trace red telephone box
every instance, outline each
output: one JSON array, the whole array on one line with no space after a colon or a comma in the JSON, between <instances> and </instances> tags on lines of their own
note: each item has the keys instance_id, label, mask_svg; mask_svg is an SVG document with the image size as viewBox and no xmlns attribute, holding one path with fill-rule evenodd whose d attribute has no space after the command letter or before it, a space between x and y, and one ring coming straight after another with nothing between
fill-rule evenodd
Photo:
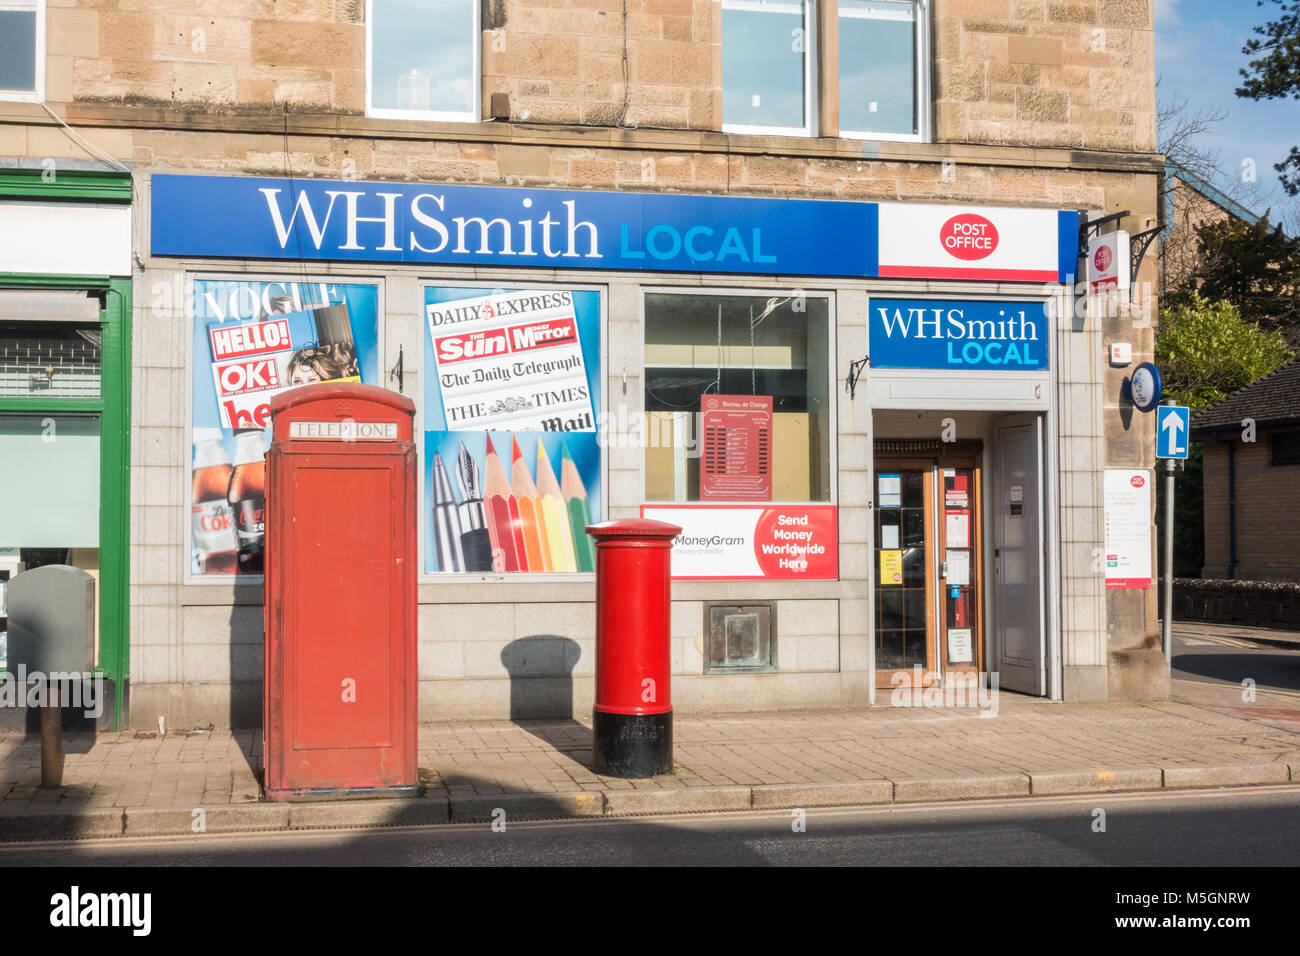
<instances>
[{"instance_id":1,"label":"red telephone box","mask_svg":"<svg viewBox=\"0 0 1300 956\"><path fill-rule=\"evenodd\" d=\"M413 440L414 403L395 392L359 383L321 383L288 390L272 400L273 428L266 501L264 743L265 787L268 798L282 800L305 796L418 794L417 737L416 455Z\"/></svg>"}]
</instances>

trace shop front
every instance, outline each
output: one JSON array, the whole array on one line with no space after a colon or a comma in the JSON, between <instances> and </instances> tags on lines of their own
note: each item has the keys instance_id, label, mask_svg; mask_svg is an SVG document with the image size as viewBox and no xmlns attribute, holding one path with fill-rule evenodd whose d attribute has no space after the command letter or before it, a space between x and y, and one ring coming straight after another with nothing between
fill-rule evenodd
<instances>
[{"instance_id":1,"label":"shop front","mask_svg":"<svg viewBox=\"0 0 1300 956\"><path fill-rule=\"evenodd\" d=\"M594 653L593 558L586 523L642 515L682 526L673 554L672 662L676 707L687 712L885 704L901 686L943 687L996 672L1002 689L1057 698L1063 696L1061 504L1084 488L1059 479L1060 401L1100 403L1094 335L1073 319L1078 214L1049 210L154 174L143 258L148 288L184 290L158 320L183 329L169 358L184 376L187 408L171 417L186 439L142 464L171 490L172 559L132 591L142 619L173 622L177 655L134 688L142 713L247 725L258 712L266 409L277 392L309 381L350 380L382 385L415 398L420 451L420 710L421 718L565 716L590 710ZM1071 438L1101 440L1070 418ZM1075 471L1093 470L1098 459L1076 454Z\"/></svg>"},{"instance_id":2,"label":"shop front","mask_svg":"<svg viewBox=\"0 0 1300 956\"><path fill-rule=\"evenodd\" d=\"M84 686L86 707L65 714L77 726L115 727L125 718L129 662L127 603L131 530L128 519L131 403L131 176L87 170L59 170L50 165L34 170L11 168L0 173L0 672L5 674L0 706L0 729L36 729L37 713L23 705L37 678L7 660L6 582L14 575L46 565L71 565L89 572L95 580L95 640Z\"/></svg>"}]
</instances>

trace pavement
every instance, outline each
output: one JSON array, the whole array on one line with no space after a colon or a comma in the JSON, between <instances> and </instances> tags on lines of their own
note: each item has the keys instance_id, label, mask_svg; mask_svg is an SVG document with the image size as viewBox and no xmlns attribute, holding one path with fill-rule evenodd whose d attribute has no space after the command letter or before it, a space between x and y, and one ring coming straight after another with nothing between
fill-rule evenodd
<instances>
[{"instance_id":1,"label":"pavement","mask_svg":"<svg viewBox=\"0 0 1300 956\"><path fill-rule=\"evenodd\" d=\"M468 721L422 724L419 735L420 797L274 803L262 801L257 772L261 761L261 730L134 731L64 735L64 787L41 789L39 737L0 733L0 840L51 840L334 827L422 825L508 819L536 819L893 803L1300 783L1300 727L1179 700L1136 703L1066 704L1001 693L995 710L964 707L890 706L887 692L874 708L715 715L674 715L674 773L639 781L600 776L590 770L592 736L589 720Z\"/></svg>"}]
</instances>

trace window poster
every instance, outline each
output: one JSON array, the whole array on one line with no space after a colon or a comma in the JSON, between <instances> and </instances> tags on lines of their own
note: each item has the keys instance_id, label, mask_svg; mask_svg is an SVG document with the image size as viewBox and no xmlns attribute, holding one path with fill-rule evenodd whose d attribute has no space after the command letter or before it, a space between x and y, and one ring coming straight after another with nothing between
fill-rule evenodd
<instances>
[{"instance_id":1,"label":"window poster","mask_svg":"<svg viewBox=\"0 0 1300 956\"><path fill-rule=\"evenodd\" d=\"M704 449L700 472L700 500L772 500L771 452L774 396L705 394L701 396L701 427L704 437Z\"/></svg>"},{"instance_id":2,"label":"window poster","mask_svg":"<svg viewBox=\"0 0 1300 956\"><path fill-rule=\"evenodd\" d=\"M192 388L193 430L192 434L191 571L195 575L261 574L265 527L265 455L270 443L270 401L291 387L323 381L358 381L378 385L378 285L292 278L278 280L196 279L191 302L193 343Z\"/></svg>"},{"instance_id":3,"label":"window poster","mask_svg":"<svg viewBox=\"0 0 1300 956\"><path fill-rule=\"evenodd\" d=\"M583 527L601 520L600 448L597 424L600 412L600 293L555 287L528 290L432 287L425 289L424 468L425 571L465 573L557 573L594 571L594 548Z\"/></svg>"}]
</instances>

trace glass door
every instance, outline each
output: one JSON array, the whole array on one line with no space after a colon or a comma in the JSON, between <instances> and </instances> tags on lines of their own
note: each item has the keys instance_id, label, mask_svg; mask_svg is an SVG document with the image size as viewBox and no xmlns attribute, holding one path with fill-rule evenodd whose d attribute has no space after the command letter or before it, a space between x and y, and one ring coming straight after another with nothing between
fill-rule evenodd
<instances>
[{"instance_id":1,"label":"glass door","mask_svg":"<svg viewBox=\"0 0 1300 956\"><path fill-rule=\"evenodd\" d=\"M934 523L933 460L878 458L876 463L875 528L875 663L877 687L922 686L934 682L934 590L936 582L931 529Z\"/></svg>"},{"instance_id":2,"label":"glass door","mask_svg":"<svg viewBox=\"0 0 1300 956\"><path fill-rule=\"evenodd\" d=\"M983 667L983 650L981 448L973 442L927 459L877 457L875 477L875 663L877 687L917 687L933 685L945 674L978 673Z\"/></svg>"},{"instance_id":3,"label":"glass door","mask_svg":"<svg viewBox=\"0 0 1300 956\"><path fill-rule=\"evenodd\" d=\"M942 554L937 555L942 609L940 644L944 673L978 673L982 667L983 629L981 521L981 492L978 459L945 458L939 471L943 489L941 540L943 544Z\"/></svg>"}]
</instances>

